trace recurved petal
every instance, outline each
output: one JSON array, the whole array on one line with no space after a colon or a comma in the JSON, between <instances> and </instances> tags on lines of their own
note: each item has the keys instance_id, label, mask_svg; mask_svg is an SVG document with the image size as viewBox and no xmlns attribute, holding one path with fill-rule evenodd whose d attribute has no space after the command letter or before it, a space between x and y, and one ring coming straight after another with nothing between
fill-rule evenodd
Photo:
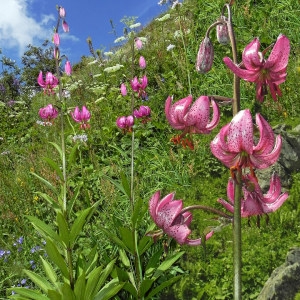
<instances>
[{"instance_id":1,"label":"recurved petal","mask_svg":"<svg viewBox=\"0 0 300 300\"><path fill-rule=\"evenodd\" d=\"M211 102L213 111L213 114L211 122L208 125L207 123L206 129L210 131L215 128L218 124L220 119L220 110L218 105L212 98Z\"/></svg>"},{"instance_id":2,"label":"recurved petal","mask_svg":"<svg viewBox=\"0 0 300 300\"><path fill-rule=\"evenodd\" d=\"M221 198L220 198L216 201L223 205L225 209L232 213L234 213L234 209L233 204L229 203L223 199Z\"/></svg>"},{"instance_id":3,"label":"recurved petal","mask_svg":"<svg viewBox=\"0 0 300 300\"><path fill-rule=\"evenodd\" d=\"M275 141L275 145L271 153L266 153L258 151L253 152L253 155L250 156L250 160L254 167L258 169L262 169L267 168L274 164L278 159L280 155L281 150L282 140L280 135L278 135Z\"/></svg>"},{"instance_id":4,"label":"recurved petal","mask_svg":"<svg viewBox=\"0 0 300 300\"><path fill-rule=\"evenodd\" d=\"M150 215L152 218L155 223L156 217L156 210L158 202L160 198L160 191L157 191L151 198L149 202L149 211Z\"/></svg>"},{"instance_id":5,"label":"recurved petal","mask_svg":"<svg viewBox=\"0 0 300 300\"><path fill-rule=\"evenodd\" d=\"M38 84L42 87L45 87L45 83L43 79L43 75L41 70L40 72L37 79Z\"/></svg>"},{"instance_id":6,"label":"recurved petal","mask_svg":"<svg viewBox=\"0 0 300 300\"><path fill-rule=\"evenodd\" d=\"M270 70L271 68L272 72L277 72L287 67L290 50L290 42L288 38L284 35L280 34L278 37L276 42L272 50L270 55L265 64L265 68Z\"/></svg>"},{"instance_id":7,"label":"recurved petal","mask_svg":"<svg viewBox=\"0 0 300 300\"><path fill-rule=\"evenodd\" d=\"M283 203L287 200L288 196L289 196L287 192L286 192L282 194L273 202L271 203L263 203L262 205L264 214L265 213L270 213L275 211L282 206Z\"/></svg>"},{"instance_id":8,"label":"recurved petal","mask_svg":"<svg viewBox=\"0 0 300 300\"><path fill-rule=\"evenodd\" d=\"M273 131L271 127L267 121L260 115L262 114L257 113L256 116L256 123L258 127L260 135L259 141L258 141L257 145L253 147L253 151L255 152L256 151L262 153L262 152L267 154L271 152L274 146L274 142L275 140Z\"/></svg>"},{"instance_id":9,"label":"recurved petal","mask_svg":"<svg viewBox=\"0 0 300 300\"><path fill-rule=\"evenodd\" d=\"M234 181L231 179L233 178L229 178L227 186L227 196L231 203L233 204L234 202Z\"/></svg>"},{"instance_id":10,"label":"recurved petal","mask_svg":"<svg viewBox=\"0 0 300 300\"><path fill-rule=\"evenodd\" d=\"M242 69L240 67L233 63L233 62L229 57L225 57L224 56L223 61L231 71L239 77L247 81L254 82L256 82L258 79L260 75L260 69L256 70L252 70Z\"/></svg>"},{"instance_id":11,"label":"recurved petal","mask_svg":"<svg viewBox=\"0 0 300 300\"><path fill-rule=\"evenodd\" d=\"M253 126L252 117L249 109L245 109L238 112L233 118L231 122L228 130L227 141L229 151L239 153L237 152L245 151L251 155L253 151Z\"/></svg>"},{"instance_id":12,"label":"recurved petal","mask_svg":"<svg viewBox=\"0 0 300 300\"><path fill-rule=\"evenodd\" d=\"M264 195L263 200L264 203L271 203L275 201L280 196L281 192L281 184L279 176L275 173L273 173L270 182L270 186L268 191L267 194Z\"/></svg>"},{"instance_id":13,"label":"recurved petal","mask_svg":"<svg viewBox=\"0 0 300 300\"><path fill-rule=\"evenodd\" d=\"M242 60L246 69L253 71L257 71L260 70L263 65L263 58L261 53L259 53L260 43L258 38L254 38L252 42L247 45L244 50L242 56Z\"/></svg>"}]
</instances>

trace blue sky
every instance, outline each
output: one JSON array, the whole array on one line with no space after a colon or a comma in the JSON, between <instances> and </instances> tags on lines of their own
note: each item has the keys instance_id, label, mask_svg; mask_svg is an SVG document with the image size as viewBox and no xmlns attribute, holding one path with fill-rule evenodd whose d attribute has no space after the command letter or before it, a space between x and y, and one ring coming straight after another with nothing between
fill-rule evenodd
<instances>
[{"instance_id":1,"label":"blue sky","mask_svg":"<svg viewBox=\"0 0 300 300\"><path fill-rule=\"evenodd\" d=\"M136 21L145 26L152 20L167 9L166 5L162 6L158 5L158 0L62 0L58 1L48 0L0 0L0 45L3 55L14 60L19 61L28 44L36 46L40 46L45 39L51 40L53 29L56 23L57 16L56 5L60 5L64 7L66 11L66 19L71 31L67 34L61 34L61 54L66 54L72 63L79 62L82 55L91 56L85 39L91 36L95 50L98 48L108 51L115 45L113 41L117 38L112 32L112 28L109 20L113 20L116 32L118 37L123 35L123 25L120 21L124 16L131 17L137 17Z\"/></svg>"}]
</instances>

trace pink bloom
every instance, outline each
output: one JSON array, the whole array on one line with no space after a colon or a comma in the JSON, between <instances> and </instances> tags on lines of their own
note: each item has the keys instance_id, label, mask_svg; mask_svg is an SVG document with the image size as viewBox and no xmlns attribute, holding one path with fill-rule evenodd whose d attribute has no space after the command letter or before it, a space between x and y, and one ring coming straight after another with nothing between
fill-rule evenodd
<instances>
[{"instance_id":1,"label":"pink bloom","mask_svg":"<svg viewBox=\"0 0 300 300\"><path fill-rule=\"evenodd\" d=\"M141 98L145 99L147 98L147 94L146 94L145 90L148 84L148 79L146 75L144 75L139 81L136 76L132 81L131 79L131 86L133 91L138 92L138 97L143 97Z\"/></svg>"},{"instance_id":2,"label":"pink bloom","mask_svg":"<svg viewBox=\"0 0 300 300\"><path fill-rule=\"evenodd\" d=\"M257 215L267 214L275 211L282 206L288 197L288 192L281 193L281 186L280 179L277 174L273 174L270 181L270 186L269 190L267 194L263 194L263 193L258 183L256 178L249 174L244 177L243 192L244 196L241 202L241 217L249 217ZM231 179L229 179L227 187L227 195L230 203L220 198L218 202L222 204L226 209L232 213L234 212L234 181Z\"/></svg>"},{"instance_id":3,"label":"pink bloom","mask_svg":"<svg viewBox=\"0 0 300 300\"><path fill-rule=\"evenodd\" d=\"M125 131L131 132L132 131L132 127L134 124L134 117L131 115L127 116L122 116L117 118L116 123L117 126Z\"/></svg>"},{"instance_id":4,"label":"pink bloom","mask_svg":"<svg viewBox=\"0 0 300 300\"><path fill-rule=\"evenodd\" d=\"M67 75L71 75L72 71L72 67L70 61L66 61L65 66L65 72Z\"/></svg>"},{"instance_id":5,"label":"pink bloom","mask_svg":"<svg viewBox=\"0 0 300 300\"><path fill-rule=\"evenodd\" d=\"M74 111L75 112L71 112L72 117L74 121L81 124L80 127L82 129L86 129L90 127L90 125L86 122L88 122L91 116L91 115L88 109L84 106L83 105L81 112L79 108L80 107L76 107Z\"/></svg>"},{"instance_id":6,"label":"pink bloom","mask_svg":"<svg viewBox=\"0 0 300 300\"><path fill-rule=\"evenodd\" d=\"M134 110L134 117L138 118L142 118L147 117L151 114L151 110L150 107L146 106L139 106L141 107L137 110Z\"/></svg>"},{"instance_id":7,"label":"pink bloom","mask_svg":"<svg viewBox=\"0 0 300 300\"><path fill-rule=\"evenodd\" d=\"M126 96L127 94L127 88L125 84L123 83L122 82L120 89L122 96Z\"/></svg>"},{"instance_id":8,"label":"pink bloom","mask_svg":"<svg viewBox=\"0 0 300 300\"><path fill-rule=\"evenodd\" d=\"M192 214L189 212L182 212L182 208L183 204L182 200L174 200L175 193L170 193L160 200L160 191L157 191L152 197L149 202L149 209L150 215L153 220L157 226L161 228L163 232L173 238L180 244L186 244L192 246L201 245L201 238L193 240L189 239L188 237L191 233L189 226L192 220ZM206 235L206 239L208 239L212 236L213 232L211 232Z\"/></svg>"},{"instance_id":9,"label":"pink bloom","mask_svg":"<svg viewBox=\"0 0 300 300\"><path fill-rule=\"evenodd\" d=\"M138 50L142 49L143 45L142 41L138 38L136 38L135 41L135 46Z\"/></svg>"},{"instance_id":10,"label":"pink bloom","mask_svg":"<svg viewBox=\"0 0 300 300\"><path fill-rule=\"evenodd\" d=\"M58 79L50 72L48 72L47 71L45 80L43 80L43 75L41 70L40 72L37 81L40 86L44 88L45 94L46 92L49 96L51 92L53 95L53 88L55 88L58 84Z\"/></svg>"},{"instance_id":11,"label":"pink bloom","mask_svg":"<svg viewBox=\"0 0 300 300\"><path fill-rule=\"evenodd\" d=\"M139 65L141 69L145 69L146 67L146 61L144 57L142 56L140 56L139 61Z\"/></svg>"},{"instance_id":12,"label":"pink bloom","mask_svg":"<svg viewBox=\"0 0 300 300\"><path fill-rule=\"evenodd\" d=\"M58 110L51 105L53 104L50 104L43 108L40 108L39 112L39 116L43 119L49 121L49 122L57 117L58 113Z\"/></svg>"},{"instance_id":13,"label":"pink bloom","mask_svg":"<svg viewBox=\"0 0 300 300\"><path fill-rule=\"evenodd\" d=\"M53 41L55 45L55 46L59 46L60 42L60 38L58 33L54 33L53 40Z\"/></svg>"},{"instance_id":14,"label":"pink bloom","mask_svg":"<svg viewBox=\"0 0 300 300\"><path fill-rule=\"evenodd\" d=\"M276 141L271 127L267 122L260 114L256 114L256 122L260 135L258 142L254 144L254 132L252 118L249 109L240 111L236 114L230 123L221 128L219 133L210 144L211 151L223 164L229 168L233 167L244 168L248 167L252 168L263 169L268 167L275 163L278 160L280 153L282 141L280 135L276 136Z\"/></svg>"},{"instance_id":15,"label":"pink bloom","mask_svg":"<svg viewBox=\"0 0 300 300\"><path fill-rule=\"evenodd\" d=\"M59 9L59 14L61 18L65 18L66 14L65 9L64 8L60 6Z\"/></svg>"},{"instance_id":16,"label":"pink bloom","mask_svg":"<svg viewBox=\"0 0 300 300\"><path fill-rule=\"evenodd\" d=\"M261 103L264 99L264 97L267 93L267 85L269 87L272 98L277 102L277 97L282 95L278 85L286 81L288 60L290 51L290 43L288 38L282 34L279 35L275 44L267 60L264 57L264 53L259 52L260 44L259 39L256 38L249 44L245 48L242 55L242 65L238 66L231 61L227 56L223 60L226 65L239 77L247 81L254 82L256 83L256 97Z\"/></svg>"},{"instance_id":17,"label":"pink bloom","mask_svg":"<svg viewBox=\"0 0 300 300\"><path fill-rule=\"evenodd\" d=\"M166 117L169 123L174 129L179 130L183 130L187 133L196 133L207 134L211 132L218 124L220 117L220 113L219 108L217 104L212 98L211 102L208 96L200 96L191 107L192 100L192 96L190 95L176 102L172 105L173 98L169 96L166 101L165 106L165 111ZM211 121L210 120L210 102L212 106L213 114Z\"/></svg>"},{"instance_id":18,"label":"pink bloom","mask_svg":"<svg viewBox=\"0 0 300 300\"><path fill-rule=\"evenodd\" d=\"M62 26L64 32L69 32L69 27L68 23L64 20L63 19Z\"/></svg>"}]
</instances>

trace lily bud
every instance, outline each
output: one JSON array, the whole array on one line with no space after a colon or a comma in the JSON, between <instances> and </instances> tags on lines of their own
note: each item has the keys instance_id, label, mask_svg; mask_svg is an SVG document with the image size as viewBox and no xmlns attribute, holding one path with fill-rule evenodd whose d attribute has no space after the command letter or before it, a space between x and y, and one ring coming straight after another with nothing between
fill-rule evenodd
<instances>
[{"instance_id":1,"label":"lily bud","mask_svg":"<svg viewBox=\"0 0 300 300\"><path fill-rule=\"evenodd\" d=\"M60 38L58 33L54 33L53 40L53 41L55 45L55 46L59 46L60 42Z\"/></svg>"},{"instance_id":2,"label":"lily bud","mask_svg":"<svg viewBox=\"0 0 300 300\"><path fill-rule=\"evenodd\" d=\"M221 24L217 25L216 31L217 35L217 39L220 44L228 44L229 42L229 37L228 28L226 23ZM226 21L228 20L223 16L222 15L221 20Z\"/></svg>"},{"instance_id":3,"label":"lily bud","mask_svg":"<svg viewBox=\"0 0 300 300\"><path fill-rule=\"evenodd\" d=\"M66 14L65 9L63 7L59 7L59 14L61 18L65 18Z\"/></svg>"},{"instance_id":4,"label":"lily bud","mask_svg":"<svg viewBox=\"0 0 300 300\"><path fill-rule=\"evenodd\" d=\"M63 19L62 26L64 32L69 32L69 27L68 23L64 20Z\"/></svg>"},{"instance_id":5,"label":"lily bud","mask_svg":"<svg viewBox=\"0 0 300 300\"><path fill-rule=\"evenodd\" d=\"M139 65L141 69L145 69L146 67L146 61L144 57L142 56L140 56L139 61Z\"/></svg>"},{"instance_id":6,"label":"lily bud","mask_svg":"<svg viewBox=\"0 0 300 300\"><path fill-rule=\"evenodd\" d=\"M72 73L72 67L70 61L66 61L65 66L65 72L67 75L71 75Z\"/></svg>"},{"instance_id":7,"label":"lily bud","mask_svg":"<svg viewBox=\"0 0 300 300\"><path fill-rule=\"evenodd\" d=\"M197 56L196 65L196 70L200 73L207 73L211 69L214 57L214 51L213 46L209 38L210 37L205 37L203 41L201 42Z\"/></svg>"}]
</instances>

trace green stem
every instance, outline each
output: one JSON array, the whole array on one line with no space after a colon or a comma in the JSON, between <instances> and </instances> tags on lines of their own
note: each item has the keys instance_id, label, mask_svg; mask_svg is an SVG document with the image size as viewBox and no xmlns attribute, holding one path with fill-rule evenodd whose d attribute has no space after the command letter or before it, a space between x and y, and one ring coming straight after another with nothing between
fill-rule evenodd
<instances>
[{"instance_id":1,"label":"green stem","mask_svg":"<svg viewBox=\"0 0 300 300\"><path fill-rule=\"evenodd\" d=\"M234 208L233 231L233 256L234 278L234 300L241 300L242 298L241 294L242 288L242 242L241 219L241 208L242 186L242 177L241 170L235 171L236 177L234 188ZM236 64L238 64L237 57L237 49L235 36L232 23L232 18L230 5L226 4L223 8L222 12L222 16L225 8L227 8L228 14L228 19L227 23L230 40L232 49L233 61ZM232 110L234 116L239 112L240 108L240 78L234 73L233 94Z\"/></svg>"}]
</instances>

